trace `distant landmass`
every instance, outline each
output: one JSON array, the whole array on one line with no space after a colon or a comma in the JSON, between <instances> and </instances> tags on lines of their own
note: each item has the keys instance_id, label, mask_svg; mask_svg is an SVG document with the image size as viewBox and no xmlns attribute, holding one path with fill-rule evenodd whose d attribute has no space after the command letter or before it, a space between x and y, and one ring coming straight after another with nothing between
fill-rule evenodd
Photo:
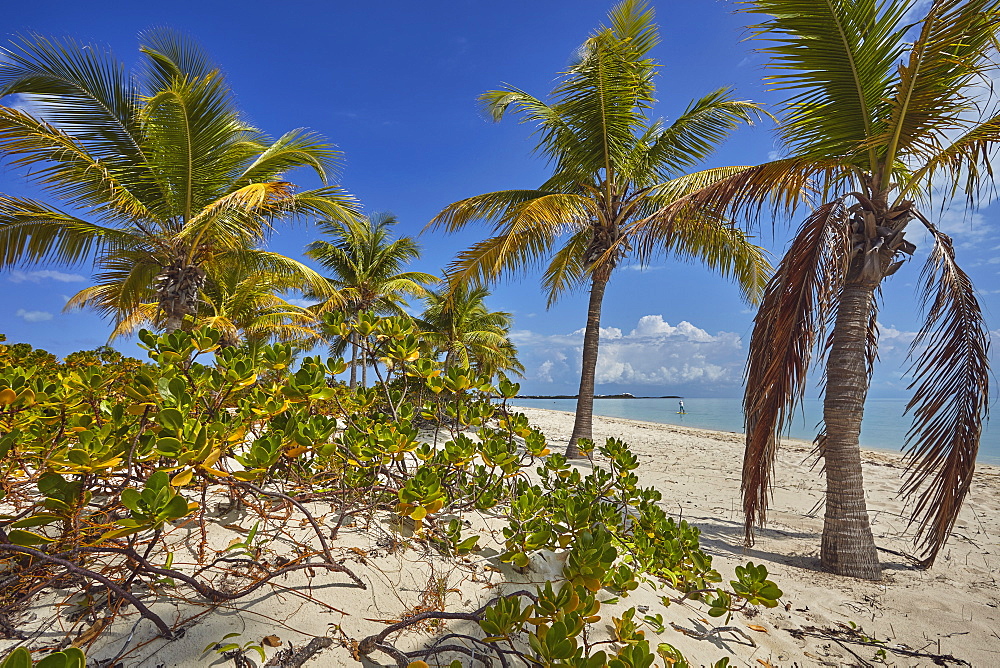
<instances>
[{"instance_id":1,"label":"distant landmass","mask_svg":"<svg viewBox=\"0 0 1000 668\"><path fill-rule=\"evenodd\" d=\"M593 399L638 399L653 398L680 399L684 397L677 395L649 396L635 396L629 393L620 393L622 394L599 395L595 395ZM579 395L519 395L514 398L528 399L576 399Z\"/></svg>"}]
</instances>

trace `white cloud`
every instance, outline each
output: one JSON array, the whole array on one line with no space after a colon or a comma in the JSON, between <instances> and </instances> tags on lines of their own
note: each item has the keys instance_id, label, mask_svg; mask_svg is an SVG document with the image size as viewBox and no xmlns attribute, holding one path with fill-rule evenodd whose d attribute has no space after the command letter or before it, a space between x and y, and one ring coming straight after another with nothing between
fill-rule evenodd
<instances>
[{"instance_id":1,"label":"white cloud","mask_svg":"<svg viewBox=\"0 0 1000 668\"><path fill-rule=\"evenodd\" d=\"M85 276L53 270L40 270L28 272L20 270L14 270L10 272L9 278L10 282L19 283L27 281L37 283L43 280L54 280L60 282L81 282L86 280Z\"/></svg>"},{"instance_id":2,"label":"white cloud","mask_svg":"<svg viewBox=\"0 0 1000 668\"><path fill-rule=\"evenodd\" d=\"M695 394L700 390L739 387L742 381L745 355L740 335L728 332L710 333L684 320L673 326L658 314L642 316L628 333L617 327L602 328L596 378L597 385L616 386L625 391L669 392ZM527 370L527 380L543 385L538 391L570 391L578 381L581 364L583 329L568 334L544 335L525 330L515 331L512 336Z\"/></svg>"},{"instance_id":3,"label":"white cloud","mask_svg":"<svg viewBox=\"0 0 1000 668\"><path fill-rule=\"evenodd\" d=\"M53 318L53 314L45 311L28 311L24 309L20 309L14 314L29 323L40 322L50 320Z\"/></svg>"},{"instance_id":4,"label":"white cloud","mask_svg":"<svg viewBox=\"0 0 1000 668\"><path fill-rule=\"evenodd\" d=\"M297 306L304 308L309 307L316 304L319 301L314 299L313 300L301 298L296 298L292 297L290 298L285 298L285 301L292 305Z\"/></svg>"}]
</instances>

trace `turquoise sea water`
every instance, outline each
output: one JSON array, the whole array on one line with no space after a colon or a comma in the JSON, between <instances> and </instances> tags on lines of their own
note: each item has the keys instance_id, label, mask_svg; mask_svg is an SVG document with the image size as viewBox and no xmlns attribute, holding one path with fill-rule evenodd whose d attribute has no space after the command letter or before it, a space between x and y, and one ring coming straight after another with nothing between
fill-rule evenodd
<instances>
[{"instance_id":1,"label":"turquoise sea water","mask_svg":"<svg viewBox=\"0 0 1000 668\"><path fill-rule=\"evenodd\" d=\"M594 401L594 413L598 415L724 431L743 432L743 417L740 398L683 398L687 414L677 414L678 399L645 399L599 399ZM910 421L902 415L907 401L898 399L872 399L867 402L862 428L861 444L867 448L901 451ZM822 407L820 400L804 400L787 434L793 438L812 440L816 433L816 426L821 417ZM978 460L985 463L1000 464L1000 430L988 424L982 435ZM541 408L571 412L575 410L576 399L517 399L510 403L517 406Z\"/></svg>"}]
</instances>

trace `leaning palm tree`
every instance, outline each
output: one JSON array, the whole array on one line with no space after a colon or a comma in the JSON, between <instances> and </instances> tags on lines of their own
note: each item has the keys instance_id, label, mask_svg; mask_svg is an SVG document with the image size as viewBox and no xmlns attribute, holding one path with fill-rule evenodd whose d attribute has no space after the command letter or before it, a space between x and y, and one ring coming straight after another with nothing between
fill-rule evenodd
<instances>
[{"instance_id":1,"label":"leaning palm tree","mask_svg":"<svg viewBox=\"0 0 1000 668\"><path fill-rule=\"evenodd\" d=\"M500 191L471 197L447 206L429 225L453 231L479 220L491 223L494 236L462 252L448 270L449 282L488 282L507 272L523 271L548 258L543 283L550 305L565 291L589 284L589 304L584 336L582 368L575 422L566 455L579 456L577 441L592 438L592 411L602 303L607 285L615 268L635 249L641 261L659 252L701 261L724 275L733 276L750 302L756 300L771 270L762 251L716 210L697 206L692 197L700 188L741 171L738 167L717 168L689 174L688 170L706 159L733 129L758 117L759 106L732 98L728 89L720 89L694 102L670 125L648 117L654 101L656 64L648 55L659 39L652 12L639 0L625 0L609 13L609 27L601 27L582 45L580 59L563 74L548 103L512 87L485 93L481 99L496 121L512 109L521 113L523 121L537 126L538 151L553 163L554 174L537 189Z\"/></svg>"},{"instance_id":2,"label":"leaning palm tree","mask_svg":"<svg viewBox=\"0 0 1000 668\"><path fill-rule=\"evenodd\" d=\"M721 188L720 202L734 191L751 192L773 178L813 178L824 199L798 231L765 293L751 339L745 406L747 436L743 475L743 494L748 543L765 518L778 438L803 394L810 364L816 351L825 356L823 427L816 441L824 461L827 489L821 556L824 567L838 574L879 579L880 567L866 509L858 438L872 366L876 359L878 298L885 281L914 253L915 246L903 236L910 223L921 223L933 241L922 276L926 321L913 344L913 396L907 407L914 420L907 437L909 468L902 492L915 500L912 511L925 566L930 566L949 536L971 482L982 425L988 409L988 337L973 285L956 263L951 239L933 225L924 206L935 189L947 196L962 190L972 204L980 186L992 183L990 158L1000 136L1000 116L991 100L980 98L996 65L1000 4L995 0L934 0L918 24L910 23L915 3L905 0L754 0L745 11L767 17L752 29L773 59L771 83L790 94L778 131L788 157L732 179Z\"/></svg>"},{"instance_id":3,"label":"leaning palm tree","mask_svg":"<svg viewBox=\"0 0 1000 668\"><path fill-rule=\"evenodd\" d=\"M497 376L506 377L508 371L519 376L525 370L517 358L517 351L509 336L513 321L511 313L500 311L490 311L484 302L490 291L483 287L472 287L463 284L455 287L428 291L425 298L426 308L416 322L421 331L421 339L444 356L444 365L446 369L457 364L462 367L474 369L491 377Z\"/></svg>"},{"instance_id":4,"label":"leaning palm tree","mask_svg":"<svg viewBox=\"0 0 1000 668\"><path fill-rule=\"evenodd\" d=\"M419 247L413 238L406 236L393 239L392 228L399 222L392 214L382 213L347 222L334 220L319 223L320 230L331 237L332 241L318 240L308 246L306 254L332 273L327 290L335 290L334 297L317 305L314 310L319 314L335 309L344 312L350 322L363 313L373 312L379 315L405 315L406 296L424 296L424 285L437 281L436 276L418 271L403 271L405 265L419 258ZM362 385L366 384L367 363L365 359L359 359L360 342L355 331L348 340L331 336L331 349L334 354L342 354L349 345L351 351L350 374L350 388L357 385L357 366L362 367Z\"/></svg>"},{"instance_id":5,"label":"leaning palm tree","mask_svg":"<svg viewBox=\"0 0 1000 668\"><path fill-rule=\"evenodd\" d=\"M64 210L46 202L0 193L0 267L23 263L53 262L70 264L94 261L97 284L76 297L75 303L93 308L119 325L145 304L156 303L162 328L172 332L198 311L198 295L218 266L237 267L245 274L260 272L290 276L318 291L327 288L321 277L306 266L287 257L259 250L276 223L300 215L315 215L344 220L355 218L354 201L336 185L298 191L284 176L298 167L310 167L326 183L340 155L318 136L297 129L273 141L242 119L225 79L196 45L165 30L142 35L141 50L146 59L139 71L131 72L100 47L31 36L0 49L0 97L16 95L27 107L0 106L0 154L8 156L16 167L28 168L34 181L69 208Z\"/></svg>"}]
</instances>

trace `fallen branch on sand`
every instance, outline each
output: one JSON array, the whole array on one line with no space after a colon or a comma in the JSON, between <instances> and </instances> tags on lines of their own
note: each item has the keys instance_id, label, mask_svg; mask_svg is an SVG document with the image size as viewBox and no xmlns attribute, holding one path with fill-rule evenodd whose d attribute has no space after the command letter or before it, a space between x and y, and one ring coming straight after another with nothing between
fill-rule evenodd
<instances>
[{"instance_id":1,"label":"fallen branch on sand","mask_svg":"<svg viewBox=\"0 0 1000 668\"><path fill-rule=\"evenodd\" d=\"M949 654L938 654L922 652L891 645L883 642L875 642L858 639L838 631L834 631L808 626L801 629L790 629L789 633L795 638L800 639L806 636L814 637L882 649L903 656L931 659L935 665L947 666L948 664L971 666L969 662Z\"/></svg>"}]
</instances>

